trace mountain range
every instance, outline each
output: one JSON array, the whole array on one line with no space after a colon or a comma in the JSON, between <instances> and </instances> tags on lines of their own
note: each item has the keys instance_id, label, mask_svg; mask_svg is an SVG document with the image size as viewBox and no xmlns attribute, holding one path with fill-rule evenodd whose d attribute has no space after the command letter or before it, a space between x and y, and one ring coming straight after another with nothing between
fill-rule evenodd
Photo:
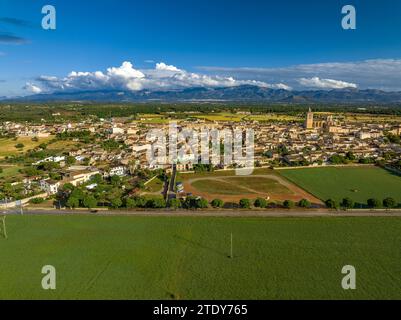
<instances>
[{"instance_id":1,"label":"mountain range","mask_svg":"<svg viewBox=\"0 0 401 320\"><path fill-rule=\"evenodd\" d=\"M249 85L241 85L243 86L211 88L198 87L175 90L150 90L132 91L110 90L82 91L73 91L69 92L65 91L43 94L38 94L10 99L10 97L1 101L32 102L73 101L114 102L136 102L159 101L177 102L192 101L212 101L259 102L265 102L284 103L288 104L295 103L327 103L356 104L360 103L379 104L396 104L401 103L401 92L390 92L373 89L362 90L351 88L326 90L290 91L282 89L274 89Z\"/></svg>"}]
</instances>

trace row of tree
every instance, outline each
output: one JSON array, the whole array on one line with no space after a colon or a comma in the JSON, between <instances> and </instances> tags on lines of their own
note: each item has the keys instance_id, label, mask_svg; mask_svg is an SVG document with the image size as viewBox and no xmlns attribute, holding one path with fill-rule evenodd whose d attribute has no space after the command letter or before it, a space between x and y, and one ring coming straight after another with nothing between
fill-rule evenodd
<instances>
[{"instance_id":1,"label":"row of tree","mask_svg":"<svg viewBox=\"0 0 401 320\"><path fill-rule=\"evenodd\" d=\"M381 201L379 199L373 198L368 199L366 205L369 208L379 208L383 207L389 209L399 206L395 199L391 197L387 197ZM347 209L351 209L355 207L356 207L356 203L350 198L346 197L348 198L341 199L343 200L338 204L335 200L331 199L326 200L325 203L328 208L335 209L340 208Z\"/></svg>"}]
</instances>

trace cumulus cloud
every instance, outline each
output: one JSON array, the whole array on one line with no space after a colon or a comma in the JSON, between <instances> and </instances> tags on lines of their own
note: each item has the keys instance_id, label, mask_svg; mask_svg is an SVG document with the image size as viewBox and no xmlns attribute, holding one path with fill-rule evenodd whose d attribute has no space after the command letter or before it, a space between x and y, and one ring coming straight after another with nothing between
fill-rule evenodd
<instances>
[{"instance_id":1,"label":"cumulus cloud","mask_svg":"<svg viewBox=\"0 0 401 320\"><path fill-rule=\"evenodd\" d=\"M300 84L306 87L314 88L333 89L353 88L357 88L356 84L343 81L336 80L330 79L321 79L318 77L313 77L311 78L301 78L298 80Z\"/></svg>"},{"instance_id":2,"label":"cumulus cloud","mask_svg":"<svg viewBox=\"0 0 401 320\"><path fill-rule=\"evenodd\" d=\"M264 68L254 68L244 67L238 68L216 67L198 67L198 69L209 74L218 74L222 76L228 75L233 76L239 79L251 78L270 83L283 82L297 90L306 89L298 80L302 78L310 79L316 77L320 79L335 79L339 81L355 84L361 89L377 89L389 91L401 91L401 59L371 59L369 60L342 62L333 62L309 64L302 64L284 67Z\"/></svg>"},{"instance_id":3,"label":"cumulus cloud","mask_svg":"<svg viewBox=\"0 0 401 320\"><path fill-rule=\"evenodd\" d=\"M67 76L62 78L44 75L40 76L36 80L44 90L48 92L64 90L72 91L85 90L98 90L105 89L126 90L135 91L147 89L152 90L175 89L194 87L227 87L243 85L247 84L269 88L278 88L287 90L292 89L288 85L281 83L270 84L264 81L252 80L238 80L231 77L225 77L217 75L213 76L189 72L178 68L172 65L168 65L163 62L157 63L154 69L149 69L141 70L135 69L131 62L125 61L121 66L108 68L105 72L101 71L90 72L76 71L70 72ZM31 86L26 85L26 89L32 91L32 83Z\"/></svg>"},{"instance_id":4,"label":"cumulus cloud","mask_svg":"<svg viewBox=\"0 0 401 320\"><path fill-rule=\"evenodd\" d=\"M43 90L39 87L33 84L28 82L24 87L24 89L32 93L37 94L41 93L42 91Z\"/></svg>"}]
</instances>

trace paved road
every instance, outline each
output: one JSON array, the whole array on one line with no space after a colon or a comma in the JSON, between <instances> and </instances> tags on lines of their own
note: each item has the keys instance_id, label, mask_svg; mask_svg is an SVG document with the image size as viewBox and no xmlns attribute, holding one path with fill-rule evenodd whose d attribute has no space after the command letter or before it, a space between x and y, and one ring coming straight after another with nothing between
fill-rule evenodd
<instances>
[{"instance_id":1,"label":"paved road","mask_svg":"<svg viewBox=\"0 0 401 320\"><path fill-rule=\"evenodd\" d=\"M386 216L401 217L401 210L384 211L357 210L347 211L332 211L323 209L313 210L199 210L195 211L183 210L136 210L116 210L98 211L96 213L84 210L55 210L57 209L45 210L32 209L23 211L25 215L72 215L87 215L87 214L100 216L105 215L118 215L141 216L189 216L212 217L361 217Z\"/></svg>"}]
</instances>

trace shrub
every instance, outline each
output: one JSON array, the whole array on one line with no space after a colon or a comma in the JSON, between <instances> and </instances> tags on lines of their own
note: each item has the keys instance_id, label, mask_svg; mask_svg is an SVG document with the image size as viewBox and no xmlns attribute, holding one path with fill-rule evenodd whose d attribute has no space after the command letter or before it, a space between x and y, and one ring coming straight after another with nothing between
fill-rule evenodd
<instances>
[{"instance_id":1,"label":"shrub","mask_svg":"<svg viewBox=\"0 0 401 320\"><path fill-rule=\"evenodd\" d=\"M244 209L249 209L251 205L251 201L248 199L241 199L239 202L239 206Z\"/></svg>"},{"instance_id":2,"label":"shrub","mask_svg":"<svg viewBox=\"0 0 401 320\"><path fill-rule=\"evenodd\" d=\"M146 207L149 208L165 208L166 206L166 201L162 198L152 198L154 199L149 199L146 203Z\"/></svg>"},{"instance_id":3,"label":"shrub","mask_svg":"<svg viewBox=\"0 0 401 320\"><path fill-rule=\"evenodd\" d=\"M295 205L293 201L291 200L286 200L283 202L283 206L288 209L290 209L294 207Z\"/></svg>"},{"instance_id":4,"label":"shrub","mask_svg":"<svg viewBox=\"0 0 401 320\"><path fill-rule=\"evenodd\" d=\"M337 205L335 201L331 199L329 199L325 201L325 203L326 207L332 209L336 209L337 207Z\"/></svg>"},{"instance_id":5,"label":"shrub","mask_svg":"<svg viewBox=\"0 0 401 320\"><path fill-rule=\"evenodd\" d=\"M173 209L177 209L181 207L181 201L179 199L173 198L168 201L168 206Z\"/></svg>"},{"instance_id":6,"label":"shrub","mask_svg":"<svg viewBox=\"0 0 401 320\"><path fill-rule=\"evenodd\" d=\"M310 208L311 206L310 200L309 202L307 199L303 199L298 202L298 206L304 208Z\"/></svg>"},{"instance_id":7,"label":"shrub","mask_svg":"<svg viewBox=\"0 0 401 320\"><path fill-rule=\"evenodd\" d=\"M380 207L381 204L379 200L378 199L370 198L372 199L368 199L367 202L368 207L372 208L376 208Z\"/></svg>"},{"instance_id":8,"label":"shrub","mask_svg":"<svg viewBox=\"0 0 401 320\"><path fill-rule=\"evenodd\" d=\"M220 199L216 199L212 200L211 204L213 208L222 208L224 206L224 202Z\"/></svg>"},{"instance_id":9,"label":"shrub","mask_svg":"<svg viewBox=\"0 0 401 320\"><path fill-rule=\"evenodd\" d=\"M347 197L342 200L341 205L344 209L350 209L354 207L354 203L353 200Z\"/></svg>"},{"instance_id":10,"label":"shrub","mask_svg":"<svg viewBox=\"0 0 401 320\"><path fill-rule=\"evenodd\" d=\"M254 202L254 206L258 208L266 208L268 204L267 202L268 201L263 198L257 198Z\"/></svg>"},{"instance_id":11,"label":"shrub","mask_svg":"<svg viewBox=\"0 0 401 320\"><path fill-rule=\"evenodd\" d=\"M136 200L132 198L126 198L125 200L125 204L126 208L135 208L137 205Z\"/></svg>"},{"instance_id":12,"label":"shrub","mask_svg":"<svg viewBox=\"0 0 401 320\"><path fill-rule=\"evenodd\" d=\"M38 197L36 198L34 198L30 200L30 203L35 204L40 204L44 202L45 200L44 198Z\"/></svg>"},{"instance_id":13,"label":"shrub","mask_svg":"<svg viewBox=\"0 0 401 320\"><path fill-rule=\"evenodd\" d=\"M383 200L383 206L386 208L394 208L396 206L396 202L393 198L389 197Z\"/></svg>"}]
</instances>

